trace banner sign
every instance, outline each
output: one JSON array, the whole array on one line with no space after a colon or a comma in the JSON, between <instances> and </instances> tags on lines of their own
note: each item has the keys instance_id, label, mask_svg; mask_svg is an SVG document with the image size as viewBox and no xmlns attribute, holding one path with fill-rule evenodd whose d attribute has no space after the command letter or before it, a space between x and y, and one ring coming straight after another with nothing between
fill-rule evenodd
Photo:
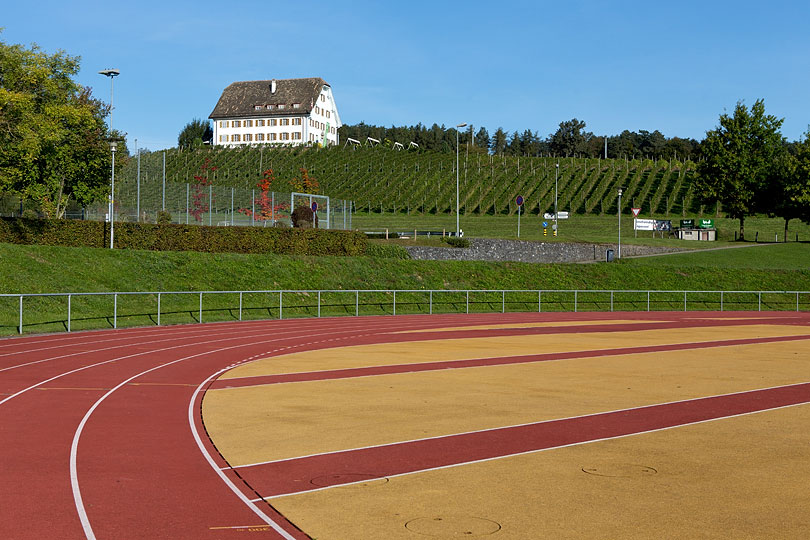
<instances>
[{"instance_id":1,"label":"banner sign","mask_svg":"<svg viewBox=\"0 0 810 540\"><path fill-rule=\"evenodd\" d=\"M672 227L671 220L638 219L634 219L634 229L644 231L671 231Z\"/></svg>"},{"instance_id":2,"label":"banner sign","mask_svg":"<svg viewBox=\"0 0 810 540\"><path fill-rule=\"evenodd\" d=\"M557 218L560 219L568 219L569 217L569 212L567 211L559 211L558 214ZM543 217L545 218L543 219L554 219L554 214L552 213L544 213Z\"/></svg>"},{"instance_id":3,"label":"banner sign","mask_svg":"<svg viewBox=\"0 0 810 540\"><path fill-rule=\"evenodd\" d=\"M690 229L695 227L695 220L693 219L684 219L680 220L680 228L685 229Z\"/></svg>"},{"instance_id":4,"label":"banner sign","mask_svg":"<svg viewBox=\"0 0 810 540\"><path fill-rule=\"evenodd\" d=\"M700 219L698 224L701 229L715 228L714 220L712 219Z\"/></svg>"}]
</instances>

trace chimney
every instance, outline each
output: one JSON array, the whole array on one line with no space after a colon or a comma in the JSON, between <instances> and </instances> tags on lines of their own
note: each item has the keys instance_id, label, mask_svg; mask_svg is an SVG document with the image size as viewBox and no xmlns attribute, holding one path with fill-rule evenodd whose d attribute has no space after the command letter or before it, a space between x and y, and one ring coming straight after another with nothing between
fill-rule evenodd
<instances>
[{"instance_id":1,"label":"chimney","mask_svg":"<svg viewBox=\"0 0 810 540\"><path fill-rule=\"evenodd\" d=\"M270 88L271 90L271 94L275 94L277 86L277 83L275 79L274 78L271 82Z\"/></svg>"}]
</instances>

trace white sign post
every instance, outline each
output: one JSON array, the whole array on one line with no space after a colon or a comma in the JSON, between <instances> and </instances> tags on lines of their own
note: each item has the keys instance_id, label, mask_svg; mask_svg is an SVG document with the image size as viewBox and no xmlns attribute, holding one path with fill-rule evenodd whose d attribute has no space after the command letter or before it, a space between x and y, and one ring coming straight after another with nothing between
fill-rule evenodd
<instances>
[{"instance_id":1,"label":"white sign post","mask_svg":"<svg viewBox=\"0 0 810 540\"><path fill-rule=\"evenodd\" d=\"M631 208L634 218L634 222L636 217L637 218L641 210L641 208ZM637 239L637 230L638 230L634 225L634 235Z\"/></svg>"}]
</instances>

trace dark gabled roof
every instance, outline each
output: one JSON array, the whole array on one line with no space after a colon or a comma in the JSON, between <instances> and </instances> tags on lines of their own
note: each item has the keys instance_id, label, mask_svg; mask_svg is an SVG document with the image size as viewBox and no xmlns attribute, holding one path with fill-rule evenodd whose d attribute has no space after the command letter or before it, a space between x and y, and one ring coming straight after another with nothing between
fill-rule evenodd
<instances>
[{"instance_id":1,"label":"dark gabled roof","mask_svg":"<svg viewBox=\"0 0 810 540\"><path fill-rule=\"evenodd\" d=\"M303 78L299 79L276 79L276 93L271 93L272 80L234 82L225 89L209 118L214 119L240 117L308 114L312 110L322 89L327 84L322 78ZM301 104L297 110L292 107L295 103ZM258 105L264 106L260 111L254 108ZM277 105L285 105L284 109L279 110ZM273 105L272 109L267 109L265 105Z\"/></svg>"}]
</instances>

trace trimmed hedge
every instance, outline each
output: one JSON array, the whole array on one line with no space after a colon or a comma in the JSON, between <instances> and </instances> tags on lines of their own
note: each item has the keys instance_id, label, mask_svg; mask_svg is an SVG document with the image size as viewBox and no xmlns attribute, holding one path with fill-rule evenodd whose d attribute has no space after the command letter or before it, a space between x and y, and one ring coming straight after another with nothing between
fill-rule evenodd
<instances>
[{"instance_id":1,"label":"trimmed hedge","mask_svg":"<svg viewBox=\"0 0 810 540\"><path fill-rule=\"evenodd\" d=\"M161 251L231 252L236 253L302 255L339 255L356 256L366 254L367 242L365 235L354 231L339 231L311 229L225 227L167 224L148 224L116 222L114 242L116 248ZM14 218L0 218L0 242L28 245L37 244L72 247L96 247L101 248L109 246L109 228L105 222L70 220L49 220Z\"/></svg>"}]
</instances>

